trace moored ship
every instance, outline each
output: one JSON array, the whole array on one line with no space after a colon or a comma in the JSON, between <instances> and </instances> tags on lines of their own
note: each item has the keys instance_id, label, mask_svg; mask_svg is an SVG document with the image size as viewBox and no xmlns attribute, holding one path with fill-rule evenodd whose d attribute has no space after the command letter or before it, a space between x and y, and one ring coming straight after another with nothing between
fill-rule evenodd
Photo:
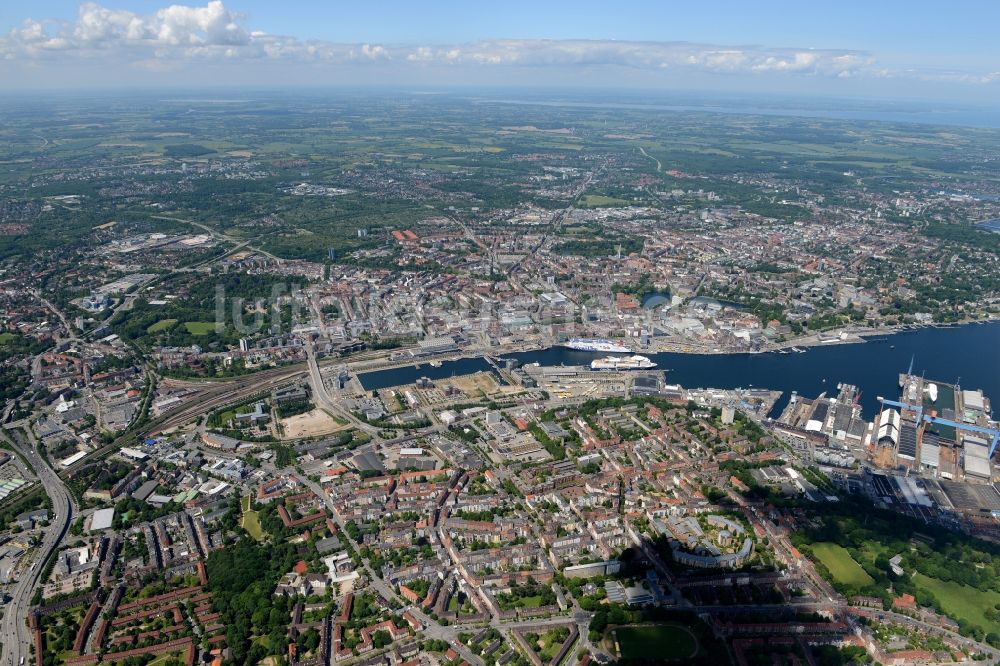
<instances>
[{"instance_id":1,"label":"moored ship","mask_svg":"<svg viewBox=\"0 0 1000 666\"><path fill-rule=\"evenodd\" d=\"M573 338L562 344L567 348L582 351L610 353L631 353L632 350L618 343L605 339Z\"/></svg>"},{"instance_id":2,"label":"moored ship","mask_svg":"<svg viewBox=\"0 0 1000 666\"><path fill-rule=\"evenodd\" d=\"M591 364L591 370L639 370L656 368L657 364L645 356L633 355L634 356L621 357L611 356L593 360Z\"/></svg>"}]
</instances>

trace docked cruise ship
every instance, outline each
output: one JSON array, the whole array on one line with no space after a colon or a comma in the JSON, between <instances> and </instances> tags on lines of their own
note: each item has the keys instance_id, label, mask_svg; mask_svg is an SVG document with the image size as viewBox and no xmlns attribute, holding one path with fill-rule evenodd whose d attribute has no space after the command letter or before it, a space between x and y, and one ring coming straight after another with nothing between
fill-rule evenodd
<instances>
[{"instance_id":1,"label":"docked cruise ship","mask_svg":"<svg viewBox=\"0 0 1000 666\"><path fill-rule=\"evenodd\" d=\"M656 368L657 364L645 356L637 355L622 357L611 356L593 360L591 364L591 370L640 370Z\"/></svg>"},{"instance_id":2,"label":"docked cruise ship","mask_svg":"<svg viewBox=\"0 0 1000 666\"><path fill-rule=\"evenodd\" d=\"M567 348L582 351L610 353L631 353L631 350L615 342L610 341L606 339L595 339L573 338L562 345Z\"/></svg>"}]
</instances>

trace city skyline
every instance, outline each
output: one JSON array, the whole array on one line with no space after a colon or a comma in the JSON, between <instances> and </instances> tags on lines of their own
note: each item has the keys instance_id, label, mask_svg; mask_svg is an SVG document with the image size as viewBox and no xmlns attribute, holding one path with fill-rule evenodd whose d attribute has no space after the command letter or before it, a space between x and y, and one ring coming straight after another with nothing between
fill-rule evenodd
<instances>
[{"instance_id":1,"label":"city skyline","mask_svg":"<svg viewBox=\"0 0 1000 666\"><path fill-rule=\"evenodd\" d=\"M993 41L1000 5L878 2L814 6L789 2L625 3L351 3L179 0L0 2L0 408L0 666L637 666L641 664L1000 664L1000 275L1000 59Z\"/></svg>"}]
</instances>

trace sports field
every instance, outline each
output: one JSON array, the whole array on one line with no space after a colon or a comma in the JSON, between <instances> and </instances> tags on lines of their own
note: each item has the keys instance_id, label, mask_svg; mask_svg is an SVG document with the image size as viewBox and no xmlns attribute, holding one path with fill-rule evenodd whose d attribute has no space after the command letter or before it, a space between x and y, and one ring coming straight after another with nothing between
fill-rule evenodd
<instances>
[{"instance_id":1,"label":"sports field","mask_svg":"<svg viewBox=\"0 0 1000 666\"><path fill-rule=\"evenodd\" d=\"M812 550L816 557L824 564L831 574L840 583L860 587L874 583L871 576L853 559L848 551L835 543L827 542L821 542L812 545Z\"/></svg>"},{"instance_id":2,"label":"sports field","mask_svg":"<svg viewBox=\"0 0 1000 666\"><path fill-rule=\"evenodd\" d=\"M213 331L215 326L214 322L203 322L189 321L184 324L187 330L191 335L198 336L202 336L207 335Z\"/></svg>"}]
</instances>

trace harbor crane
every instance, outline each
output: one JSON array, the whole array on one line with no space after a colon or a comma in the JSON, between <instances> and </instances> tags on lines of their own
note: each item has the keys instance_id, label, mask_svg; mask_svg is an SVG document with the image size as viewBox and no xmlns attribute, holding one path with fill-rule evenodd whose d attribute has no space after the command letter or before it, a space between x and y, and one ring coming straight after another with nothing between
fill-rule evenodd
<instances>
[{"instance_id":1,"label":"harbor crane","mask_svg":"<svg viewBox=\"0 0 1000 666\"><path fill-rule=\"evenodd\" d=\"M923 405L915 405L887 399L881 396L876 396L884 408L887 405L914 412L918 423L922 422L947 426L960 430L981 434L991 438L991 443L989 453L991 459L1000 441L1000 430L955 421L925 414Z\"/></svg>"}]
</instances>

